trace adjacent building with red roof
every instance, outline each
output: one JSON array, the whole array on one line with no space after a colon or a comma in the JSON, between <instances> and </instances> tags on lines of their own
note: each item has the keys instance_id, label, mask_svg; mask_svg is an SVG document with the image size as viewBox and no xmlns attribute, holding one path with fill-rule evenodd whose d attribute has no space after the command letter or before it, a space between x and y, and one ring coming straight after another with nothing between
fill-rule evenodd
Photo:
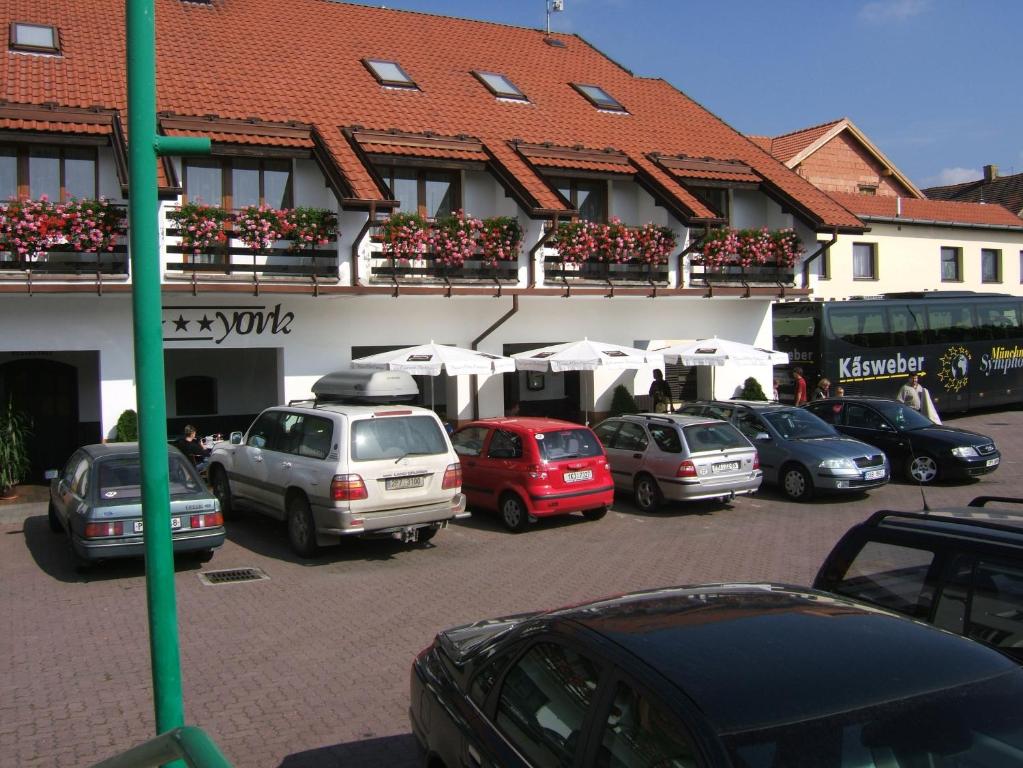
<instances>
[{"instance_id":1,"label":"adjacent building with red roof","mask_svg":"<svg viewBox=\"0 0 1023 768\"><path fill-rule=\"evenodd\" d=\"M716 335L769 346L771 300L805 294L798 263L826 252L828 237L866 230L857 214L662 79L637 77L578 36L323 0L155 0L159 130L167 136L209 136L210 157L166 158L159 165L161 248L162 279L168 397L172 431L190 421L202 432L239 430L265 405L308 395L311 381L361 355L433 339L503 354L585 336L630 345ZM109 212L81 202L105 199L121 206L131 192L127 171L124 3L120 0L8 0L2 11L7 34L0 97L0 198L28 201L5 207L0 313L10 329L0 350L0 394L39 400L38 412L60 413L62 426L37 423L36 467L55 466L80 442L109 437L121 410L134 405L130 300L131 255ZM524 374L491 377L472 392L467 380L439 378L435 398L451 420L501 413L509 402L528 412L568 415L605 409L617 382L645 393L650 371L621 374L554 374L526 383ZM724 262L703 255L703 239L722 227L793 231L786 255ZM49 220L47 236L17 239L26 215ZM452 244L461 236L481 237L481 227L494 236L462 251ZM727 374L715 377L716 394L730 395L736 382ZM107 223L82 233L74 228L89 214ZM419 218L428 226L426 240L411 236ZM31 390L39 379L54 383L43 393ZM771 373L758 371L768 392Z\"/></svg>"},{"instance_id":2,"label":"adjacent building with red roof","mask_svg":"<svg viewBox=\"0 0 1023 768\"><path fill-rule=\"evenodd\" d=\"M929 199L849 120L845 118L776 137L750 137L753 141L863 221L870 230L856 234L840 234L829 249L804 265L805 284L812 287L814 297L835 298L913 290L970 290L1023 294L1023 223L1015 212L966 189L975 190L978 185L963 185L958 194L942 194L943 199Z\"/></svg>"}]
</instances>

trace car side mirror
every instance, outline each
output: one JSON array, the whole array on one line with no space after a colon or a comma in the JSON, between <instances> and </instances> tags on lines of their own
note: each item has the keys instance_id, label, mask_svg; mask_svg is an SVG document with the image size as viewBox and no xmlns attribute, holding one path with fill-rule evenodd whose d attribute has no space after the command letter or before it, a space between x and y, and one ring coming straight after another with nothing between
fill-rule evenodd
<instances>
[{"instance_id":1,"label":"car side mirror","mask_svg":"<svg viewBox=\"0 0 1023 768\"><path fill-rule=\"evenodd\" d=\"M59 477L59 470L55 469L51 469L44 472L44 479L53 481Z\"/></svg>"},{"instance_id":2,"label":"car side mirror","mask_svg":"<svg viewBox=\"0 0 1023 768\"><path fill-rule=\"evenodd\" d=\"M771 437L768 433L764 432L756 433L755 440L759 442L771 442Z\"/></svg>"},{"instance_id":3,"label":"car side mirror","mask_svg":"<svg viewBox=\"0 0 1023 768\"><path fill-rule=\"evenodd\" d=\"M233 445L242 445L243 433L239 431L235 431L230 433L230 443Z\"/></svg>"}]
</instances>

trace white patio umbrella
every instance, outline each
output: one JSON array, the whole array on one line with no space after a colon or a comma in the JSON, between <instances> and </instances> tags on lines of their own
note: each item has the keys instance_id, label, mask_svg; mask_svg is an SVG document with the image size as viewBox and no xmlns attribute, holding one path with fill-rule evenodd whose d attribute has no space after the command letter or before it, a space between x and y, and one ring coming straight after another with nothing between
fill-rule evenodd
<instances>
[{"instance_id":1,"label":"white patio umbrella","mask_svg":"<svg viewBox=\"0 0 1023 768\"><path fill-rule=\"evenodd\" d=\"M769 364L773 365L787 363L789 358L786 353L757 347L748 344L715 337L713 338L690 341L654 350L663 355L666 362L694 366L704 365L719 366L731 364L745 365L758 364Z\"/></svg>"},{"instance_id":2,"label":"white patio umbrella","mask_svg":"<svg viewBox=\"0 0 1023 768\"><path fill-rule=\"evenodd\" d=\"M757 347L748 344L715 337L711 338L685 342L655 350L663 355L666 362L694 366L756 365L767 364L774 365L787 363L789 359L786 353ZM712 367L711 374L711 395L714 396L715 378Z\"/></svg>"},{"instance_id":3,"label":"white patio umbrella","mask_svg":"<svg viewBox=\"0 0 1023 768\"><path fill-rule=\"evenodd\" d=\"M485 375L515 371L515 362L511 358L469 349L435 343L432 339L429 344L402 348L353 360L351 365L355 368L404 371L412 375L439 376L443 371L452 376L469 375ZM431 409L434 403L433 381L431 377L430 386Z\"/></svg>"},{"instance_id":4,"label":"white patio umbrella","mask_svg":"<svg viewBox=\"0 0 1023 768\"><path fill-rule=\"evenodd\" d=\"M543 371L559 372L576 370L589 371L601 368L620 369L639 368L648 365L663 367L664 357L658 352L592 340L585 338L581 341L562 343L523 352L512 355L517 369L529 371ZM584 421L588 424L588 399L584 394Z\"/></svg>"}]
</instances>

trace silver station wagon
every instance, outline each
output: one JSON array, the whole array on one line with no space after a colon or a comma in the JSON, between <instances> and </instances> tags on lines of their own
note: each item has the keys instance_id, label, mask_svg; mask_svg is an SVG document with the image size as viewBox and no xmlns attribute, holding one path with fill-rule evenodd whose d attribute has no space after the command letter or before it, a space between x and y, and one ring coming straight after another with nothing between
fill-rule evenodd
<instances>
[{"instance_id":1,"label":"silver station wagon","mask_svg":"<svg viewBox=\"0 0 1023 768\"><path fill-rule=\"evenodd\" d=\"M46 472L51 481L48 517L51 530L66 533L75 565L81 566L106 559L144 556L140 455L137 443L111 443L84 446L73 453L63 470ZM214 549L224 544L225 532L218 500L209 492L191 461L175 448L168 445L170 513L166 524L171 527L174 553L193 552L203 563L212 557Z\"/></svg>"},{"instance_id":2,"label":"silver station wagon","mask_svg":"<svg viewBox=\"0 0 1023 768\"><path fill-rule=\"evenodd\" d=\"M752 443L732 425L720 420L672 414L637 414L610 418L598 425L594 431L605 447L616 488L633 492L636 506L644 512L656 511L665 500L682 501L714 498L726 501L737 495L753 494L760 486L762 479L757 452Z\"/></svg>"}]
</instances>

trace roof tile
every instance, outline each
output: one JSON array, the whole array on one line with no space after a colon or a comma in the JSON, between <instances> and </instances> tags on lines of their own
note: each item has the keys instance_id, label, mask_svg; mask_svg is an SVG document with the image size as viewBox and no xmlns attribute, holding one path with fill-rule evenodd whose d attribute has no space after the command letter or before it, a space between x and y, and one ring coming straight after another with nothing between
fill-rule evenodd
<instances>
[{"instance_id":1,"label":"roof tile","mask_svg":"<svg viewBox=\"0 0 1023 768\"><path fill-rule=\"evenodd\" d=\"M831 196L851 211L863 217L891 218L948 224L999 226L1023 229L1023 221L1002 205L957 202L833 192Z\"/></svg>"}]
</instances>

